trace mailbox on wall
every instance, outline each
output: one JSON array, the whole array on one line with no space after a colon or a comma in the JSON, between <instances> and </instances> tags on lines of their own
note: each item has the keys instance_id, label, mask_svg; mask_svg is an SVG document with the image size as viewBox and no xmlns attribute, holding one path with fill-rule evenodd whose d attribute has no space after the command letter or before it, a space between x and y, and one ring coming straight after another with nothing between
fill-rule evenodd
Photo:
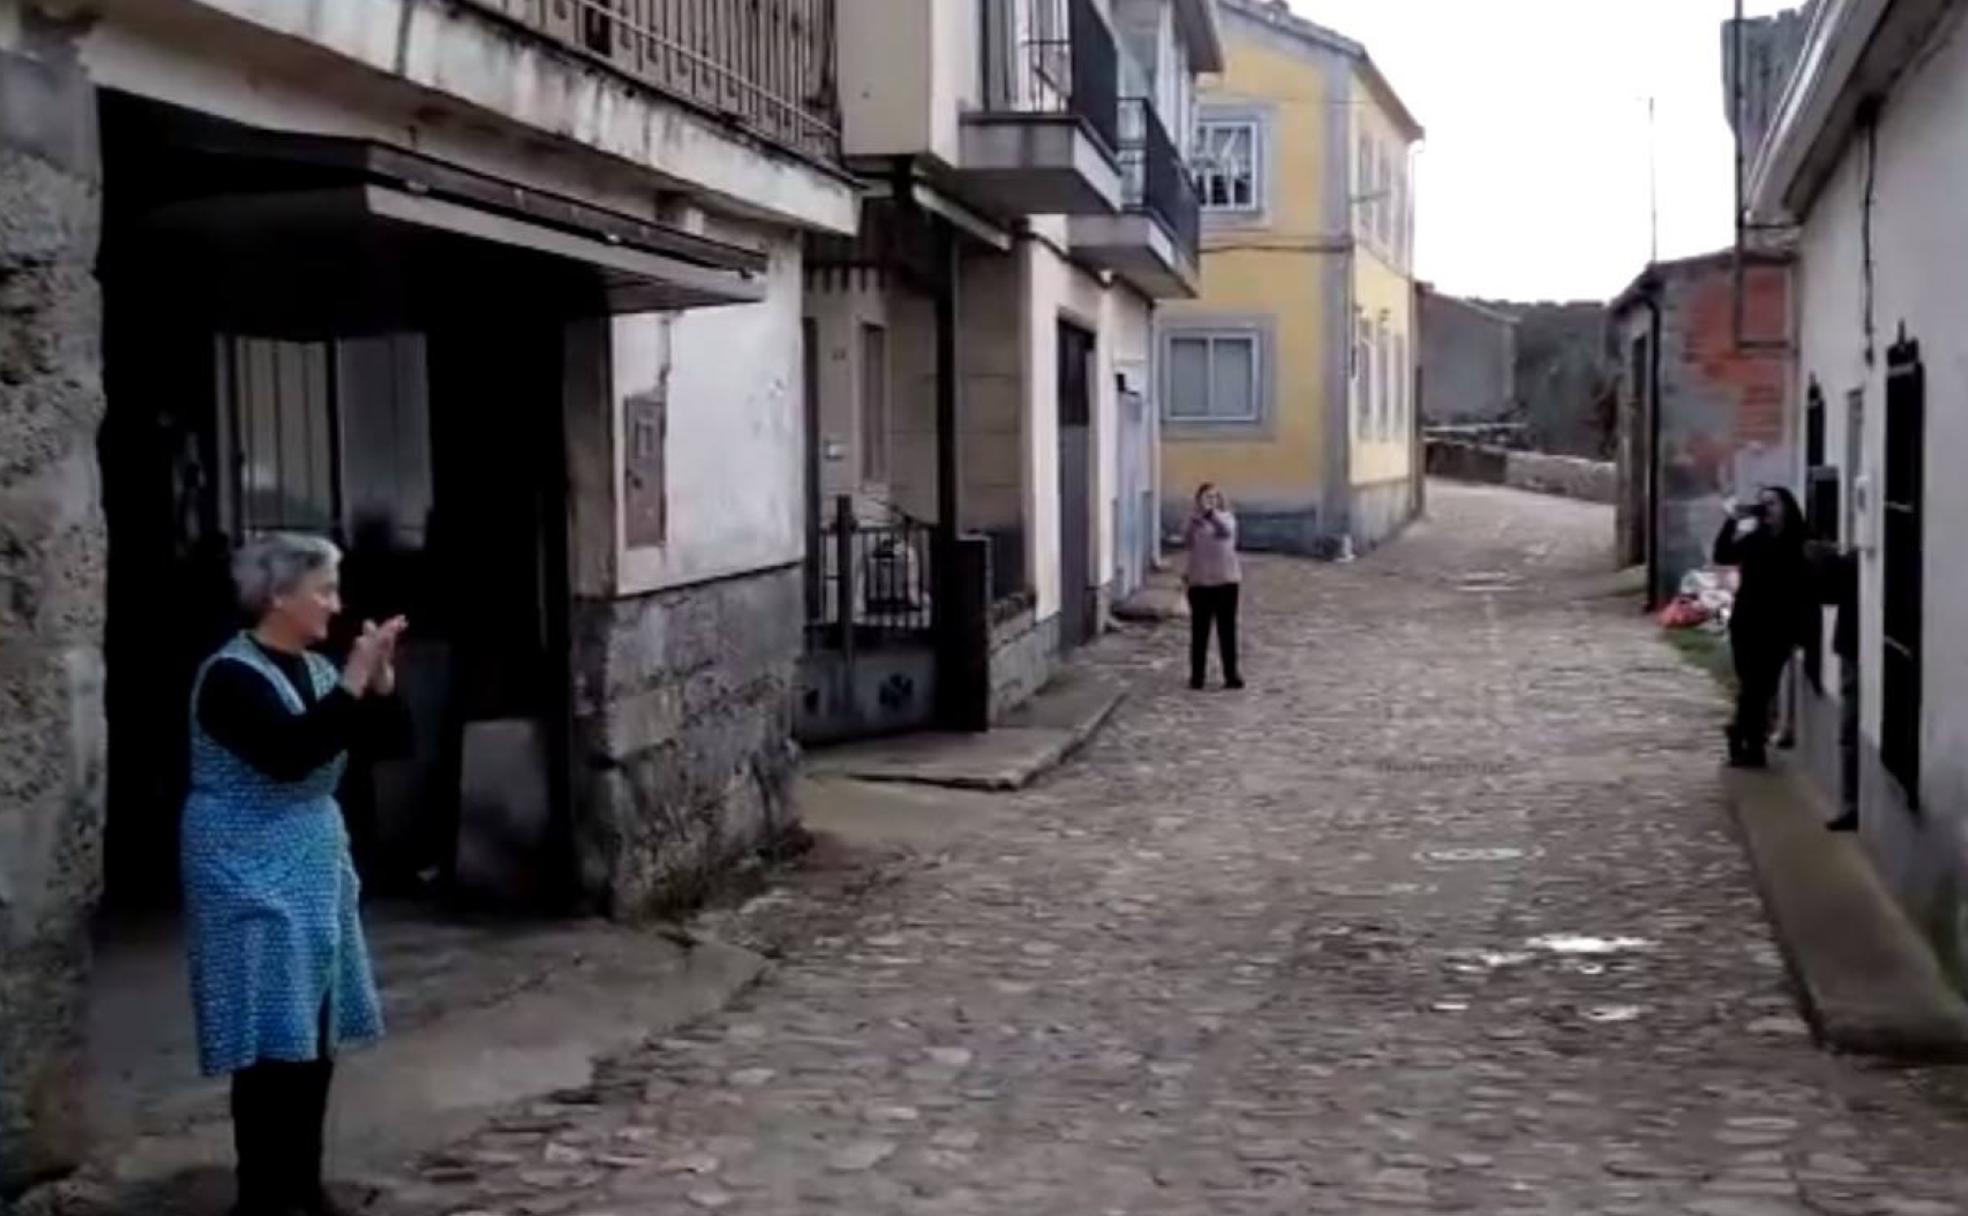
<instances>
[{"instance_id":1,"label":"mailbox on wall","mask_svg":"<svg viewBox=\"0 0 1968 1216\"><path fill-rule=\"evenodd\" d=\"M625 543L628 548L658 547L666 542L666 484L664 458L667 420L666 399L661 392L631 395L625 403L623 492Z\"/></svg>"}]
</instances>

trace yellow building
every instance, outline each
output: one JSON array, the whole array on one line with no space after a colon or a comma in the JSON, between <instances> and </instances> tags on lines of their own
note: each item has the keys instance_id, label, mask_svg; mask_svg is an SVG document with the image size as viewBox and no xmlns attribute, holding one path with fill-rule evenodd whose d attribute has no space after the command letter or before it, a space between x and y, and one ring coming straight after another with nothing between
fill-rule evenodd
<instances>
[{"instance_id":1,"label":"yellow building","mask_svg":"<svg viewBox=\"0 0 1968 1216\"><path fill-rule=\"evenodd\" d=\"M1400 529L1415 509L1413 357L1417 348L1413 272L1413 151L1424 133L1362 46L1266 0L1221 0L1228 65L1200 99L1195 157L1204 210L1203 292L1197 301L1168 305L1157 324L1163 419L1162 483L1165 523L1177 527L1198 484L1215 482L1233 499L1247 546L1326 555L1371 547Z\"/></svg>"}]
</instances>

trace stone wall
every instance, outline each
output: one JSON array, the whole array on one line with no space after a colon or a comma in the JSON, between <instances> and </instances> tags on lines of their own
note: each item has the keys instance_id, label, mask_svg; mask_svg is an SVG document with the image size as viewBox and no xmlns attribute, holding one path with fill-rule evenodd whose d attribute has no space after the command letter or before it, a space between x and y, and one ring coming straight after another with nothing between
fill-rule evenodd
<instances>
[{"instance_id":1,"label":"stone wall","mask_svg":"<svg viewBox=\"0 0 1968 1216\"><path fill-rule=\"evenodd\" d=\"M1516 319L1480 304L1428 291L1421 296L1421 340L1419 354L1422 390L1420 416L1430 424L1468 423L1514 419L1519 412L1516 385Z\"/></svg>"},{"instance_id":2,"label":"stone wall","mask_svg":"<svg viewBox=\"0 0 1968 1216\"><path fill-rule=\"evenodd\" d=\"M1510 486L1518 489L1604 504L1615 503L1619 488L1619 470L1615 463L1512 450L1433 439L1428 441L1426 465L1430 476Z\"/></svg>"},{"instance_id":3,"label":"stone wall","mask_svg":"<svg viewBox=\"0 0 1968 1216\"><path fill-rule=\"evenodd\" d=\"M1057 667L1059 643L1059 621L1057 615L1040 621L1030 607L1023 608L992 625L990 667L990 720L995 723L1012 710L1026 702L1050 681Z\"/></svg>"},{"instance_id":4,"label":"stone wall","mask_svg":"<svg viewBox=\"0 0 1968 1216\"><path fill-rule=\"evenodd\" d=\"M1508 457L1504 484L1520 489L1609 505L1616 501L1618 492L1618 473L1616 463L1540 453L1510 452Z\"/></svg>"},{"instance_id":5,"label":"stone wall","mask_svg":"<svg viewBox=\"0 0 1968 1216\"><path fill-rule=\"evenodd\" d=\"M576 600L573 611L574 749L572 760L575 847L581 886L598 910L619 918L632 919L696 902L733 865L778 841L793 824L786 790L797 756L791 737L804 608L801 570L789 567L637 597Z\"/></svg>"},{"instance_id":6,"label":"stone wall","mask_svg":"<svg viewBox=\"0 0 1968 1216\"><path fill-rule=\"evenodd\" d=\"M63 37L29 14L22 32L25 55L0 52L0 1196L76 1163L85 1134L74 1080L81 1072L89 920L98 893L105 770L101 645L106 547L95 440L102 413L99 291L93 272L101 203L94 94Z\"/></svg>"}]
</instances>

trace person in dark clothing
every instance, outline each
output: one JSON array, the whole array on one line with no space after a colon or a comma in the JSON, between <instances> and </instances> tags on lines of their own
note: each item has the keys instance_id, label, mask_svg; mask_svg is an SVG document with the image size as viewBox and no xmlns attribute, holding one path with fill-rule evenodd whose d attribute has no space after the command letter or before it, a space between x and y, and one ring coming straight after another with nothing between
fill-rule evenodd
<instances>
[{"instance_id":1,"label":"person in dark clothing","mask_svg":"<svg viewBox=\"0 0 1968 1216\"><path fill-rule=\"evenodd\" d=\"M1771 711L1786 666L1802 642L1815 601L1805 551L1805 518L1793 494L1780 487L1767 487L1755 502L1730 513L1715 541L1713 557L1718 565L1737 567L1741 579L1728 629L1738 683L1737 711L1728 731L1730 763L1739 767L1764 767Z\"/></svg>"}]
</instances>

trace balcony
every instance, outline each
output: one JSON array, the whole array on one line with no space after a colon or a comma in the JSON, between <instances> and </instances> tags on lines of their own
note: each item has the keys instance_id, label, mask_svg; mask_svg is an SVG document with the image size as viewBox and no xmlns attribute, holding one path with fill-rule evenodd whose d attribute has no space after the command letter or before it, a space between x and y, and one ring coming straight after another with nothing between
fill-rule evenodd
<instances>
[{"instance_id":1,"label":"balcony","mask_svg":"<svg viewBox=\"0 0 1968 1216\"><path fill-rule=\"evenodd\" d=\"M835 69L835 0L465 0L469 5L495 14L579 56L602 65L670 99L702 111L755 138L815 162L835 163L840 155L839 116Z\"/></svg>"},{"instance_id":2,"label":"balcony","mask_svg":"<svg viewBox=\"0 0 1968 1216\"><path fill-rule=\"evenodd\" d=\"M1113 33L1092 0L987 0L983 109L963 116L960 175L966 189L1005 214L1109 214L1120 204L1119 53Z\"/></svg>"},{"instance_id":3,"label":"balcony","mask_svg":"<svg viewBox=\"0 0 1968 1216\"><path fill-rule=\"evenodd\" d=\"M1119 160L1122 179L1122 209L1118 215L1075 216L1071 223L1071 242L1076 252L1089 261L1120 276L1148 296L1155 299L1194 298L1199 292L1200 203L1188 167L1150 101L1131 97L1120 102Z\"/></svg>"}]
</instances>

